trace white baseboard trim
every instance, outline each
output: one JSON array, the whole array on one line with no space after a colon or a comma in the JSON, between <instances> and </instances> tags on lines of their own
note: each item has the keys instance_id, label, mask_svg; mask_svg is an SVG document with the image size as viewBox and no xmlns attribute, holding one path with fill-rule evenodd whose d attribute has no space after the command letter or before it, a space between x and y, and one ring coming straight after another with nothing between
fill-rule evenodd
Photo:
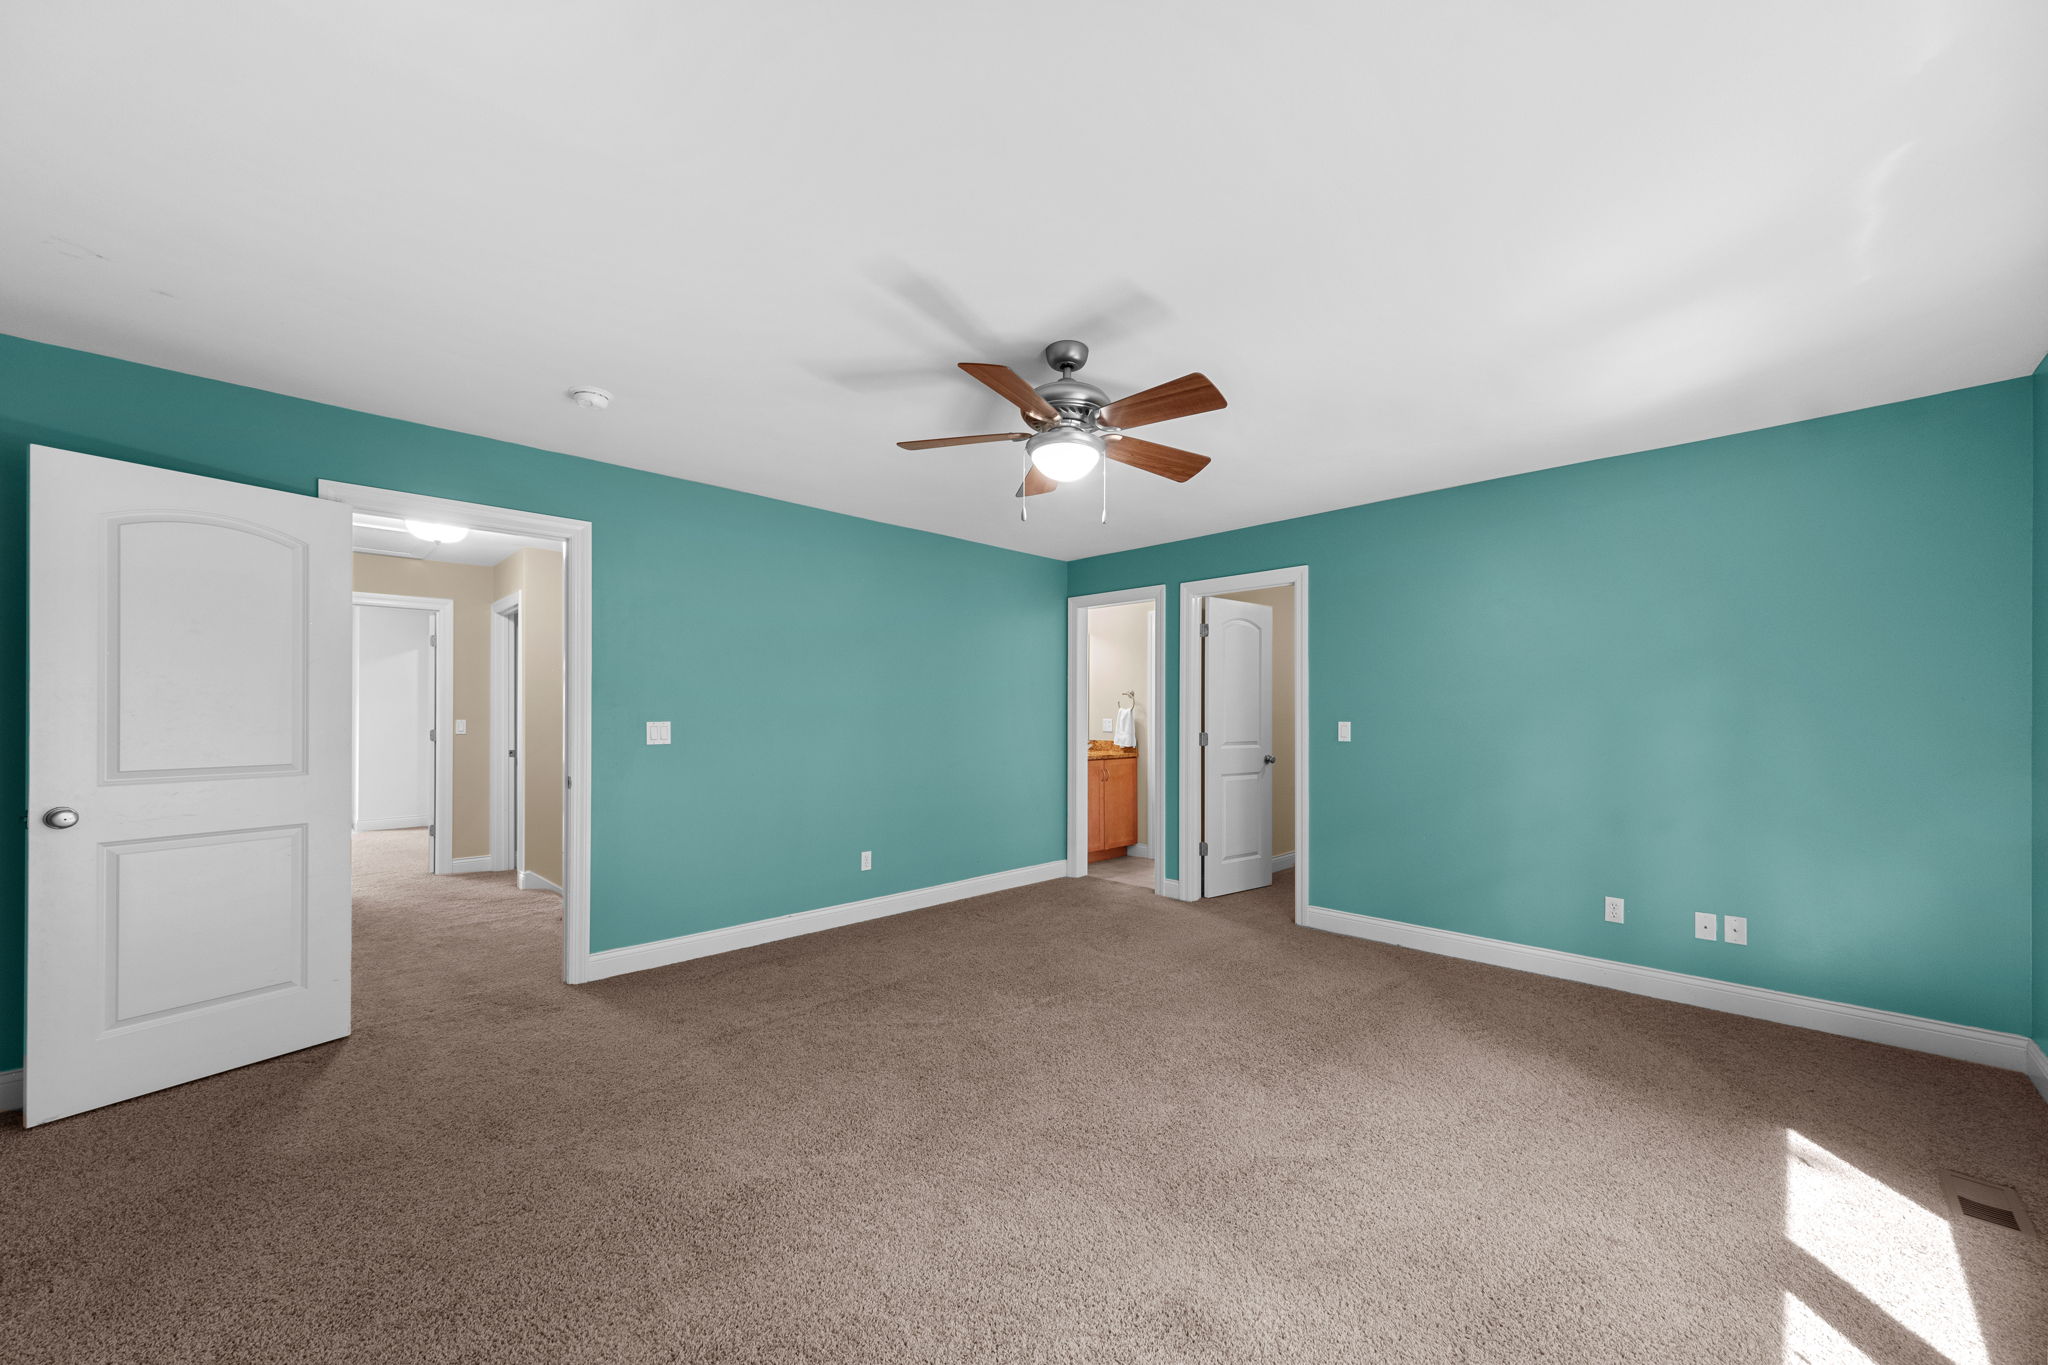
<instances>
[{"instance_id":1,"label":"white baseboard trim","mask_svg":"<svg viewBox=\"0 0 2048 1365\"><path fill-rule=\"evenodd\" d=\"M2025 1052L2025 1070L2044 1100L2048 1100L2048 1054L2033 1040L2029 1039Z\"/></svg>"},{"instance_id":2,"label":"white baseboard trim","mask_svg":"<svg viewBox=\"0 0 2048 1365\"><path fill-rule=\"evenodd\" d=\"M1127 850L1127 856L1150 859L1154 856L1149 844L1140 842L1130 845Z\"/></svg>"},{"instance_id":3,"label":"white baseboard trim","mask_svg":"<svg viewBox=\"0 0 2048 1365\"><path fill-rule=\"evenodd\" d=\"M1271 864L1272 871L1277 872L1295 867L1296 853L1291 851L1286 853L1273 856Z\"/></svg>"},{"instance_id":4,"label":"white baseboard trim","mask_svg":"<svg viewBox=\"0 0 2048 1365\"><path fill-rule=\"evenodd\" d=\"M480 855L478 856L456 858L451 861L450 871L454 874L463 874L492 871L494 861L490 855Z\"/></svg>"},{"instance_id":5,"label":"white baseboard trim","mask_svg":"<svg viewBox=\"0 0 2048 1365\"><path fill-rule=\"evenodd\" d=\"M2029 1040L2019 1035L1776 991L1353 913L1310 906L1301 921L1306 927L1608 988L2012 1070L2025 1070Z\"/></svg>"},{"instance_id":6,"label":"white baseboard trim","mask_svg":"<svg viewBox=\"0 0 2048 1365\"><path fill-rule=\"evenodd\" d=\"M7 1071L0 1071L0 1112L19 1110L23 1105L23 1070L16 1069Z\"/></svg>"},{"instance_id":7,"label":"white baseboard trim","mask_svg":"<svg viewBox=\"0 0 2048 1365\"><path fill-rule=\"evenodd\" d=\"M431 816L422 816L372 820L357 820L353 828L358 832L404 829L425 829L432 823Z\"/></svg>"},{"instance_id":8,"label":"white baseboard trim","mask_svg":"<svg viewBox=\"0 0 2048 1365\"><path fill-rule=\"evenodd\" d=\"M1160 894L1168 898L1177 900L1181 899L1181 884L1179 879L1164 879Z\"/></svg>"},{"instance_id":9,"label":"white baseboard trim","mask_svg":"<svg viewBox=\"0 0 2048 1365\"><path fill-rule=\"evenodd\" d=\"M517 874L517 885L519 889L548 891L559 895L564 894L562 888L540 874L523 868Z\"/></svg>"},{"instance_id":10,"label":"white baseboard trim","mask_svg":"<svg viewBox=\"0 0 2048 1365\"><path fill-rule=\"evenodd\" d=\"M1018 869L715 929L637 946L607 950L591 954L588 965L589 981L658 967L951 902L1065 877L1069 866L1063 859Z\"/></svg>"}]
</instances>

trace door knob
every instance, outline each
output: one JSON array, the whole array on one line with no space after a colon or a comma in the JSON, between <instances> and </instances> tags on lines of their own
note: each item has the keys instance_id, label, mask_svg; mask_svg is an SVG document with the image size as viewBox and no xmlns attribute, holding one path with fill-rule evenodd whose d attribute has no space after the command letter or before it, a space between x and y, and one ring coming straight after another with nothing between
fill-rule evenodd
<instances>
[{"instance_id":1,"label":"door knob","mask_svg":"<svg viewBox=\"0 0 2048 1365\"><path fill-rule=\"evenodd\" d=\"M74 809L63 807L56 807L48 810L42 816L43 824L54 829L67 829L77 824L80 818Z\"/></svg>"},{"instance_id":2,"label":"door knob","mask_svg":"<svg viewBox=\"0 0 2048 1365\"><path fill-rule=\"evenodd\" d=\"M1264 756L1264 763L1268 765L1276 764L1277 761L1276 756L1269 754Z\"/></svg>"}]
</instances>

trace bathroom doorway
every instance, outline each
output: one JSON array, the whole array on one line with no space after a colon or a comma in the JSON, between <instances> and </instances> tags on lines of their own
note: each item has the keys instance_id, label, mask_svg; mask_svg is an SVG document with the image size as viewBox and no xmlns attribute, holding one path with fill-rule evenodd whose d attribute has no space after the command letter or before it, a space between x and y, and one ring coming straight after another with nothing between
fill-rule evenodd
<instances>
[{"instance_id":1,"label":"bathroom doorway","mask_svg":"<svg viewBox=\"0 0 2048 1365\"><path fill-rule=\"evenodd\" d=\"M1164 588L1150 587L1070 599L1070 724L1069 875L1091 877L1171 895L1161 855L1165 847L1163 750L1157 739L1164 722L1161 671Z\"/></svg>"}]
</instances>

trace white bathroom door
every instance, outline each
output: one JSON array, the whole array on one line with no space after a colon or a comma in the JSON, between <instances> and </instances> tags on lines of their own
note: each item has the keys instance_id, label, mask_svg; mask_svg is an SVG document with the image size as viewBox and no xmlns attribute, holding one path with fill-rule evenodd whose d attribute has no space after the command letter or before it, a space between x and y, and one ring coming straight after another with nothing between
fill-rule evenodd
<instances>
[{"instance_id":1,"label":"white bathroom door","mask_svg":"<svg viewBox=\"0 0 2048 1365\"><path fill-rule=\"evenodd\" d=\"M1202 894L1207 898L1270 885L1272 878L1272 716L1272 608L1220 597L1203 598L1204 616L1202 700L1203 761Z\"/></svg>"},{"instance_id":2,"label":"white bathroom door","mask_svg":"<svg viewBox=\"0 0 2048 1365\"><path fill-rule=\"evenodd\" d=\"M350 1023L350 515L343 504L35 446L30 469L28 992L24 1122L35 1125L344 1036Z\"/></svg>"}]
</instances>

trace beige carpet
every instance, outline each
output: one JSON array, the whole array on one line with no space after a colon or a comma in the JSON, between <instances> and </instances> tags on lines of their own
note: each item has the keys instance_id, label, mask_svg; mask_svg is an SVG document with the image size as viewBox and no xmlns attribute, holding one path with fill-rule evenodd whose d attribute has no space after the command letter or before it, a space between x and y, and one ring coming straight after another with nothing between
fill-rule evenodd
<instances>
[{"instance_id":1,"label":"beige carpet","mask_svg":"<svg viewBox=\"0 0 2048 1365\"><path fill-rule=\"evenodd\" d=\"M31 1131L0 1127L0 1357L23 1362L1525 1362L2042 1361L2048 1333L2048 1259L2041 1242L1936 1215L1942 1168L2022 1186L2048 1220L2048 1108L2020 1076L1292 928L1285 876L1271 890L1191 907L1097 878L1056 882L572 990L558 984L556 902L491 875L436 881L414 874L416 835L361 840L356 1034L349 1040Z\"/></svg>"}]
</instances>

